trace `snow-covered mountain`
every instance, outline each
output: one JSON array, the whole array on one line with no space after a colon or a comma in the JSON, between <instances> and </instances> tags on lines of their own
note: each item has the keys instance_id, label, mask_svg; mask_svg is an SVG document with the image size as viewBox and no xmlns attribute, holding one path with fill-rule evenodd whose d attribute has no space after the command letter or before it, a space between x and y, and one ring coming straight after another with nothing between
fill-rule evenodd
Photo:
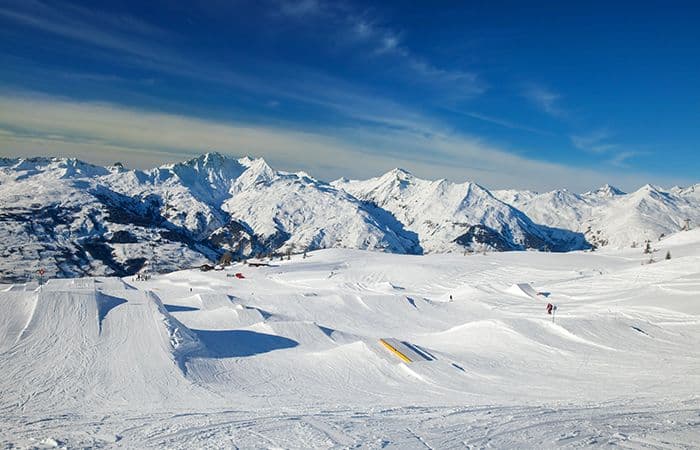
<instances>
[{"instance_id":1,"label":"snow-covered mountain","mask_svg":"<svg viewBox=\"0 0 700 450\"><path fill-rule=\"evenodd\" d=\"M224 203L223 209L229 213L232 219L245 224L254 231L265 247L270 249L287 248L299 250L311 250L334 247L384 250L399 253L418 253L420 249L414 236L404 230L401 224L393 220L387 220L377 209L368 207L352 196L329 185L314 179L303 173L295 174L277 173L273 178L256 184L253 189L243 189Z\"/></svg>"},{"instance_id":2,"label":"snow-covered mountain","mask_svg":"<svg viewBox=\"0 0 700 450\"><path fill-rule=\"evenodd\" d=\"M388 211L409 229L417 234L425 252L443 252L484 247L502 250L543 249L564 250L586 247L583 238L564 230L553 230L536 224L520 211L494 197L489 191L475 183L456 184L443 180L432 181L420 179L401 169L395 169L379 177L363 181L337 180L333 185L350 193L356 197Z\"/></svg>"},{"instance_id":3,"label":"snow-covered mountain","mask_svg":"<svg viewBox=\"0 0 700 450\"><path fill-rule=\"evenodd\" d=\"M261 159L231 159L216 153L210 153L182 163L166 165L150 170L126 170L118 165L106 168L71 159L48 158L4 159L0 162L0 233L4 238L0 244L2 278L12 280L27 278L43 267L49 276L122 275L136 272L147 266L149 270L172 270L215 260L226 250L239 257L291 250L301 251L329 247L341 247L407 253L420 253L417 239L395 220L388 220L387 214L303 173L294 174L275 171Z\"/></svg>"},{"instance_id":4,"label":"snow-covered mountain","mask_svg":"<svg viewBox=\"0 0 700 450\"><path fill-rule=\"evenodd\" d=\"M229 250L235 258L333 247L350 248L414 254L488 249L569 251L608 244L627 245L679 230L689 218L691 223L700 223L700 186L664 190L649 185L629 195L609 186L581 195L562 190L541 194L525 191L489 191L475 183L422 180L399 168L365 181L338 180L332 183L321 182L305 173L287 173L274 170L262 159L224 157L217 153L209 153L193 159L148 170L128 170L119 165L100 167L72 159L50 158L0 159L0 279L20 280L34 275L42 267L48 276L123 275L143 270L156 271L173 270L213 261Z\"/></svg>"},{"instance_id":5,"label":"snow-covered mountain","mask_svg":"<svg viewBox=\"0 0 700 450\"><path fill-rule=\"evenodd\" d=\"M140 172L110 170L71 159L32 158L15 160L3 160L0 166L0 237L0 261L3 279L20 279L32 276L42 267L48 276L73 276L103 274L128 274L139 270L146 264L159 265L168 268L197 264L216 257L216 251L197 242L188 230L169 221L163 214L162 196L144 189L127 194L120 191L121 185L109 182L120 172L119 180L144 179L146 175Z\"/></svg>"},{"instance_id":6,"label":"snow-covered mountain","mask_svg":"<svg viewBox=\"0 0 700 450\"><path fill-rule=\"evenodd\" d=\"M641 244L647 240L656 241L663 235L668 235L700 222L700 198L698 185L687 188L674 188L667 190L656 186L646 185L634 192L627 194L608 184L596 190L582 194L577 194L564 190L557 190L540 194L528 191L499 190L493 192L494 196L522 211L536 222L554 227L564 227L584 234L591 245L622 247Z\"/></svg>"}]
</instances>

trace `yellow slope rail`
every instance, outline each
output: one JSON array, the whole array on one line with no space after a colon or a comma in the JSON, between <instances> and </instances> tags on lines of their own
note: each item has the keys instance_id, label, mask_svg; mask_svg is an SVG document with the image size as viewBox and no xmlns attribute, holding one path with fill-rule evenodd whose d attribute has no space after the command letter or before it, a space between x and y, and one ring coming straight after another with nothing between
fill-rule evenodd
<instances>
[{"instance_id":1,"label":"yellow slope rail","mask_svg":"<svg viewBox=\"0 0 700 450\"><path fill-rule=\"evenodd\" d=\"M412 361L411 359L383 339L379 339L380 343L389 350L402 360L407 363L411 363Z\"/></svg>"}]
</instances>

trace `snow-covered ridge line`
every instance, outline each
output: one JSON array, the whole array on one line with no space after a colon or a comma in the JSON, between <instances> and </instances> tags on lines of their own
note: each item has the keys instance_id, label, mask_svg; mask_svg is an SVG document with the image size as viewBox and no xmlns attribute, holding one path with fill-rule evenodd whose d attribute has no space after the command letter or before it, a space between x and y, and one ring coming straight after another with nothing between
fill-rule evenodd
<instances>
[{"instance_id":1,"label":"snow-covered ridge line","mask_svg":"<svg viewBox=\"0 0 700 450\"><path fill-rule=\"evenodd\" d=\"M8 238L0 242L3 276L10 281L24 278L42 266L53 276L128 274L141 270L158 271L188 267L217 259L228 250L234 258L273 253L299 252L334 247L414 254L490 250L535 250L568 251L610 244L622 246L668 234L700 220L698 186L666 190L648 185L628 195L609 185L581 195L562 190L541 194L525 191L491 191L473 182L455 183L444 180L423 180L402 169L394 169L381 176L364 181L341 179L328 184L303 172L291 173L274 170L264 159L245 157L238 159L210 152L192 159L147 170L126 169L120 164L103 167L68 158L5 158L0 161L0 233Z\"/></svg>"},{"instance_id":2,"label":"snow-covered ridge line","mask_svg":"<svg viewBox=\"0 0 700 450\"><path fill-rule=\"evenodd\" d=\"M597 190L581 194L575 194L563 189L539 194L534 192L505 190L493 191L495 196L523 211L536 222L555 227L562 226L585 234L587 241L596 246L606 246L623 247L640 245L647 241L655 241L666 235L697 226L700 222L700 184L685 188L675 187L668 190L648 183L632 193L626 193L609 185L604 186Z\"/></svg>"}]
</instances>

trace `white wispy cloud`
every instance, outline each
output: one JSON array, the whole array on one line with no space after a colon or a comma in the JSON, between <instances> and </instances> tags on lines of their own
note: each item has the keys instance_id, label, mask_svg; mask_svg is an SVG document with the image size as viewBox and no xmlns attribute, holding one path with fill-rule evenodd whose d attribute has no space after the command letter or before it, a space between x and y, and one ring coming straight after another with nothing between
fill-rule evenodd
<instances>
[{"instance_id":1,"label":"white wispy cloud","mask_svg":"<svg viewBox=\"0 0 700 450\"><path fill-rule=\"evenodd\" d=\"M631 151L622 151L615 154L610 158L608 162L613 165L622 168L627 168L629 167L627 163L628 160L635 156L641 155L641 152Z\"/></svg>"},{"instance_id":2,"label":"white wispy cloud","mask_svg":"<svg viewBox=\"0 0 700 450\"><path fill-rule=\"evenodd\" d=\"M612 133L606 129L600 129L584 134L578 134L570 136L570 139L575 148L582 150L595 153L603 153L616 148L616 145L609 143L608 140L612 137Z\"/></svg>"},{"instance_id":3,"label":"white wispy cloud","mask_svg":"<svg viewBox=\"0 0 700 450\"><path fill-rule=\"evenodd\" d=\"M220 122L191 117L157 113L110 104L84 103L58 98L0 94L0 140L4 154L62 153L106 162L119 154L141 166L156 164L213 149L239 154L250 153L267 157L287 169L302 168L323 177L346 175L364 177L401 165L414 170L418 175L462 180L468 177L489 185L541 189L549 187L590 188L614 177L521 157L473 137L456 133L437 119L372 90L313 69L272 61L255 61L249 65L262 69L255 74L205 61L195 61L167 42L178 41L176 35L130 16L111 16L69 4L26 0L0 3L0 19L84 44L84 54L118 64L236 89L258 97L273 110L277 104L295 102L320 108L348 119L344 124L310 127L292 123L270 126ZM366 12L317 0L280 3L280 13L295 20L324 19L351 45L366 49L368 57L381 58L385 65L411 78L411 83L425 83L453 97L480 95L487 87L476 73L437 67L410 49L402 39L402 34ZM567 116L559 95L543 87L531 85L525 96L546 113L558 118ZM509 127L533 131L537 130L471 112L470 116ZM84 74L91 81L115 82L110 75ZM609 160L612 165L622 165L636 153ZM629 180L640 178L629 174Z\"/></svg>"},{"instance_id":4,"label":"white wispy cloud","mask_svg":"<svg viewBox=\"0 0 700 450\"><path fill-rule=\"evenodd\" d=\"M508 120L472 111L464 111L448 108L447 110L453 113L473 118L485 122L501 126L502 127L516 130L520 130L542 135L546 135L551 136L553 133L533 127Z\"/></svg>"},{"instance_id":5,"label":"white wispy cloud","mask_svg":"<svg viewBox=\"0 0 700 450\"><path fill-rule=\"evenodd\" d=\"M610 158L607 162L611 165L622 169L628 170L633 166L630 164L630 160L646 156L653 154L653 152L648 150L632 150L624 149L616 152L612 154ZM690 183L686 182L680 184L684 184L688 185ZM698 183L696 181L692 183ZM674 184L679 184L678 182Z\"/></svg>"},{"instance_id":6,"label":"white wispy cloud","mask_svg":"<svg viewBox=\"0 0 700 450\"><path fill-rule=\"evenodd\" d=\"M613 133L605 127L585 133L573 134L568 137L574 147L588 153L598 155L603 163L623 169L630 169L629 160L645 153L634 150L630 150L612 141ZM541 110L549 115L558 119L565 119L569 122L574 122L561 104L562 96L540 85L528 84L523 91L523 95Z\"/></svg>"},{"instance_id":7,"label":"white wispy cloud","mask_svg":"<svg viewBox=\"0 0 700 450\"><path fill-rule=\"evenodd\" d=\"M605 163L619 168L626 169L630 167L629 161L635 157L644 155L649 153L643 151L635 150L631 150L622 145L610 141L615 136L607 129L599 129L588 133L569 136L573 146L586 152L597 155L603 158Z\"/></svg>"},{"instance_id":8,"label":"white wispy cloud","mask_svg":"<svg viewBox=\"0 0 700 450\"><path fill-rule=\"evenodd\" d=\"M391 66L399 65L405 67L404 74L413 80L433 85L437 87L446 88L452 98L472 97L482 94L487 88L486 83L473 71L439 67L417 54L403 42L401 31L382 24L378 18L366 11L358 10L351 5L313 0L275 0L281 11L289 11L288 16L301 20L309 26L315 26L314 18L330 24L330 30L336 37L335 41L344 43L349 46L356 45L369 48L368 54L376 58L392 58Z\"/></svg>"},{"instance_id":9,"label":"white wispy cloud","mask_svg":"<svg viewBox=\"0 0 700 450\"><path fill-rule=\"evenodd\" d=\"M387 34L382 37L379 42L380 45L376 48L376 53L379 54L394 52L399 48L400 42L399 37L391 34Z\"/></svg>"},{"instance_id":10,"label":"white wispy cloud","mask_svg":"<svg viewBox=\"0 0 700 450\"><path fill-rule=\"evenodd\" d=\"M28 0L19 2L10 1L0 7L0 17L22 25L94 46L115 50L144 58L159 58L166 59L169 52L163 47L159 47L153 42L153 38L173 38L170 33L131 16L111 16L65 3L48 4L37 0Z\"/></svg>"},{"instance_id":11,"label":"white wispy cloud","mask_svg":"<svg viewBox=\"0 0 700 450\"><path fill-rule=\"evenodd\" d=\"M369 39L375 34L374 26L370 23L362 19L357 19L354 23L349 29L349 32L352 37L358 40L364 40Z\"/></svg>"},{"instance_id":12,"label":"white wispy cloud","mask_svg":"<svg viewBox=\"0 0 700 450\"><path fill-rule=\"evenodd\" d=\"M377 129L373 127L354 127L350 129L303 129L266 125L225 122L131 108L105 103L88 103L35 95L13 96L0 94L0 155L52 155L73 156L99 163L110 163L121 160L132 166L145 167L183 159L207 151L215 150L235 155L263 156L278 168L285 170L303 170L325 179L348 176L360 178L377 175L398 166L407 168L419 176L430 178L446 178L458 181L471 179L493 188L511 187L541 190L562 187L583 191L612 180L628 189L650 181L664 184L665 180L643 174L623 175L572 167L524 158L471 137L440 130L425 133L421 130Z\"/></svg>"},{"instance_id":13,"label":"white wispy cloud","mask_svg":"<svg viewBox=\"0 0 700 450\"><path fill-rule=\"evenodd\" d=\"M562 107L560 103L562 96L546 87L539 85L530 83L525 85L522 92L523 96L539 109L549 115L556 118L562 118L567 116L566 110Z\"/></svg>"},{"instance_id":14,"label":"white wispy cloud","mask_svg":"<svg viewBox=\"0 0 700 450\"><path fill-rule=\"evenodd\" d=\"M115 20L87 10L76 10L69 5L54 6L35 0L25 2L11 2L6 6L0 6L0 16L45 32L76 40L93 47L108 49L102 56L111 63L124 65L232 88L269 99L285 99L331 110L350 119L368 121L391 127L412 126L421 122L435 122L430 118L415 114L408 107L370 90L360 88L353 83L307 67L273 61L251 61L249 65L259 68L267 77L245 72L243 68L235 70L206 61L196 61L158 43L158 37L168 32L126 16ZM429 80L440 84L459 85L464 92L472 93L479 89L475 76L469 73L441 70L415 58L404 49L396 47L395 51L414 72ZM338 10L318 1L304 2L281 1L280 11L300 17L321 15L352 24L360 20L351 14L347 17ZM366 25L367 32L376 45L397 46L398 36L391 31L379 28L368 21ZM94 81L115 81L115 76L72 72L69 76L86 78ZM132 23L138 23L137 30L142 30L143 34L127 32ZM378 43L392 36L397 40L394 44Z\"/></svg>"}]
</instances>

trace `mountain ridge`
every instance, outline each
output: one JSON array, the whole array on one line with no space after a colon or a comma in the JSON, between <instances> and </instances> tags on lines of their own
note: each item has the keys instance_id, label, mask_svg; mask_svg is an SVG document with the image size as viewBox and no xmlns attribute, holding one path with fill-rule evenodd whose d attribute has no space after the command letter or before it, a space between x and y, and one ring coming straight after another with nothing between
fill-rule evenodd
<instances>
[{"instance_id":1,"label":"mountain ridge","mask_svg":"<svg viewBox=\"0 0 700 450\"><path fill-rule=\"evenodd\" d=\"M491 191L473 182L456 183L445 180L424 180L399 167L369 180L340 179L327 183L302 172L294 173L275 170L262 158L235 158L212 152L178 163L166 164L147 170L127 169L119 164L103 167L71 158L0 158L0 231L9 238L0 244L3 277L7 280L20 279L43 267L50 276L124 275L143 270L173 270L215 260L226 250L236 258L336 247L413 254L452 252L527 250L568 251L607 245L624 246L684 228L686 219L700 223L699 200L695 187L666 189L648 185L628 195L610 185L579 195L563 189L542 193L512 190Z\"/></svg>"}]
</instances>

